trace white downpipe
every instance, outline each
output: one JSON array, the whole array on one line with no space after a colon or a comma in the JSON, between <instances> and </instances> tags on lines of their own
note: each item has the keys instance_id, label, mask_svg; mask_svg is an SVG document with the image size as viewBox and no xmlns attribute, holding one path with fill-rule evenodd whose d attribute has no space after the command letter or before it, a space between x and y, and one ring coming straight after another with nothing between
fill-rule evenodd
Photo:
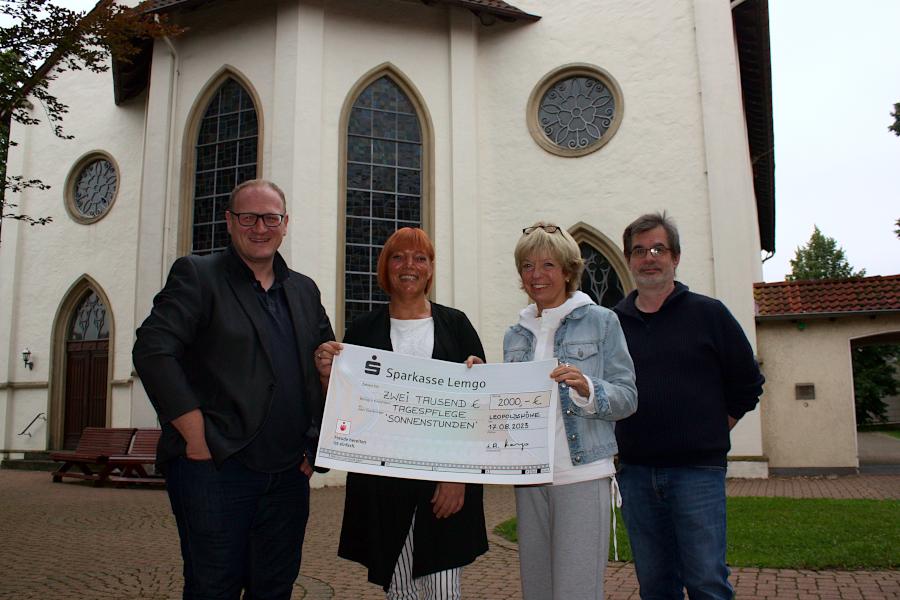
<instances>
[{"instance_id":1,"label":"white downpipe","mask_svg":"<svg viewBox=\"0 0 900 600\"><path fill-rule=\"evenodd\" d=\"M170 241L172 226L169 215L172 199L177 197L177 189L173 189L174 185L175 159L175 143L176 133L175 128L178 84L179 76L180 58L177 50L168 36L162 36L162 40L168 48L173 59L170 75L169 97L167 110L168 116L167 162L166 167L164 187L166 191L166 198L163 209L163 219L164 227L162 248L164 256L170 246ZM165 267L160 274L160 287L164 284L165 276Z\"/></svg>"}]
</instances>

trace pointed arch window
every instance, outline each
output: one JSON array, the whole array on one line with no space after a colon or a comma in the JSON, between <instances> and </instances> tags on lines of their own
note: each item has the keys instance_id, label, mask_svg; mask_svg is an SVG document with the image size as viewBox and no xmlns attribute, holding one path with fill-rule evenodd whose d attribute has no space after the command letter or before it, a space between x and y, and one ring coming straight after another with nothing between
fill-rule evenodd
<instances>
[{"instance_id":1,"label":"pointed arch window","mask_svg":"<svg viewBox=\"0 0 900 600\"><path fill-rule=\"evenodd\" d=\"M367 86L355 99L347 119L346 156L346 203L344 231L344 326L348 325L356 317L387 301L387 297L378 287L376 273L379 253L386 239L396 230L403 227L423 227L423 127L420 116L411 98L391 77L383 75Z\"/></svg>"},{"instance_id":2,"label":"pointed arch window","mask_svg":"<svg viewBox=\"0 0 900 600\"><path fill-rule=\"evenodd\" d=\"M192 254L208 254L224 250L229 243L224 214L230 192L238 183L257 177L259 129L257 111L250 93L237 81L229 76L214 93L202 117L195 146L195 161L193 195L193 212L190 250Z\"/></svg>"},{"instance_id":3,"label":"pointed arch window","mask_svg":"<svg viewBox=\"0 0 900 600\"><path fill-rule=\"evenodd\" d=\"M78 306L72 317L67 337L67 341L89 341L105 339L109 339L109 324L107 320L107 309L97 293L91 290L84 298Z\"/></svg>"},{"instance_id":4,"label":"pointed arch window","mask_svg":"<svg viewBox=\"0 0 900 600\"><path fill-rule=\"evenodd\" d=\"M598 304L610 309L625 297L625 291L619 276L606 256L592 245L586 242L580 242L579 247L581 255L585 262L585 268L582 275L581 290L592 298Z\"/></svg>"}]
</instances>

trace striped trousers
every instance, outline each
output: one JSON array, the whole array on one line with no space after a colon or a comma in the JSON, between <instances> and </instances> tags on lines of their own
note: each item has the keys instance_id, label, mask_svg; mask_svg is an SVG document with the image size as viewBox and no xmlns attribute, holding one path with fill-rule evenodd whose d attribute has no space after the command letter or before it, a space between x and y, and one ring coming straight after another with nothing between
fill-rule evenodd
<instances>
[{"instance_id":1,"label":"striped trousers","mask_svg":"<svg viewBox=\"0 0 900 600\"><path fill-rule=\"evenodd\" d=\"M407 537L398 559L386 597L389 600L459 600L461 596L461 567L428 574L417 578L413 578L413 568L415 513Z\"/></svg>"}]
</instances>

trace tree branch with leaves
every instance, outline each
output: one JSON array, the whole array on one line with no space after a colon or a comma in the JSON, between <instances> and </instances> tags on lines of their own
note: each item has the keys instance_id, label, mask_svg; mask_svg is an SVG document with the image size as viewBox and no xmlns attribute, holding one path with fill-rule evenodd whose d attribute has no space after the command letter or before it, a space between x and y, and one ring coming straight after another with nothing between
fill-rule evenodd
<instances>
[{"instance_id":1,"label":"tree branch with leaves","mask_svg":"<svg viewBox=\"0 0 900 600\"><path fill-rule=\"evenodd\" d=\"M894 103L894 112L891 113L891 115L894 119L894 123L888 126L888 130L893 132L895 135L900 136L900 103Z\"/></svg>"},{"instance_id":2,"label":"tree branch with leaves","mask_svg":"<svg viewBox=\"0 0 900 600\"><path fill-rule=\"evenodd\" d=\"M42 190L49 189L41 180L7 172L8 149L18 144L11 137L12 125L36 126L46 119L54 135L61 139L72 139L63 129L63 120L69 109L66 103L55 95L50 85L62 72L87 70L98 74L110 69L110 57L127 62L139 52L138 40L180 33L181 29L151 14L119 5L112 0L103 0L89 13L72 11L46 0L5 0L0 3L0 13L5 23L0 29L0 167L2 178L0 193L0 219L16 219L33 225L50 223L51 217L34 217L10 211L18 206L9 200L9 196L31 188ZM35 105L43 109L43 117L36 115Z\"/></svg>"}]
</instances>

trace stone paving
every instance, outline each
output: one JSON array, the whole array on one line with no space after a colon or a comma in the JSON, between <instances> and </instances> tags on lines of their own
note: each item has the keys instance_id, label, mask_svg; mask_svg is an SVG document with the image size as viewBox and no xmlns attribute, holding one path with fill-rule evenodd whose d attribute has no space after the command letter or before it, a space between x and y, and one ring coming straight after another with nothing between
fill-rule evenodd
<instances>
[{"instance_id":1,"label":"stone paving","mask_svg":"<svg viewBox=\"0 0 900 600\"><path fill-rule=\"evenodd\" d=\"M182 582L177 533L164 490L95 488L79 483L52 484L47 473L0 471L0 600L178 600ZM379 587L366 583L364 568L335 556L343 501L343 487L330 487L312 491L312 519L307 536L302 570L292 600L347 600L384 598ZM805 571L736 568L731 576L739 599L900 599L900 571ZM775 478L767 480L729 480L729 495L774 495L800 497L900 498L900 475L876 475L833 478ZM463 597L468 599L511 600L520 598L517 546L490 534L491 550L463 571ZM631 564L610 563L606 578L607 597L612 600L638 599L637 585ZM514 514L514 501L511 487L486 486L486 517L490 528Z\"/></svg>"}]
</instances>

